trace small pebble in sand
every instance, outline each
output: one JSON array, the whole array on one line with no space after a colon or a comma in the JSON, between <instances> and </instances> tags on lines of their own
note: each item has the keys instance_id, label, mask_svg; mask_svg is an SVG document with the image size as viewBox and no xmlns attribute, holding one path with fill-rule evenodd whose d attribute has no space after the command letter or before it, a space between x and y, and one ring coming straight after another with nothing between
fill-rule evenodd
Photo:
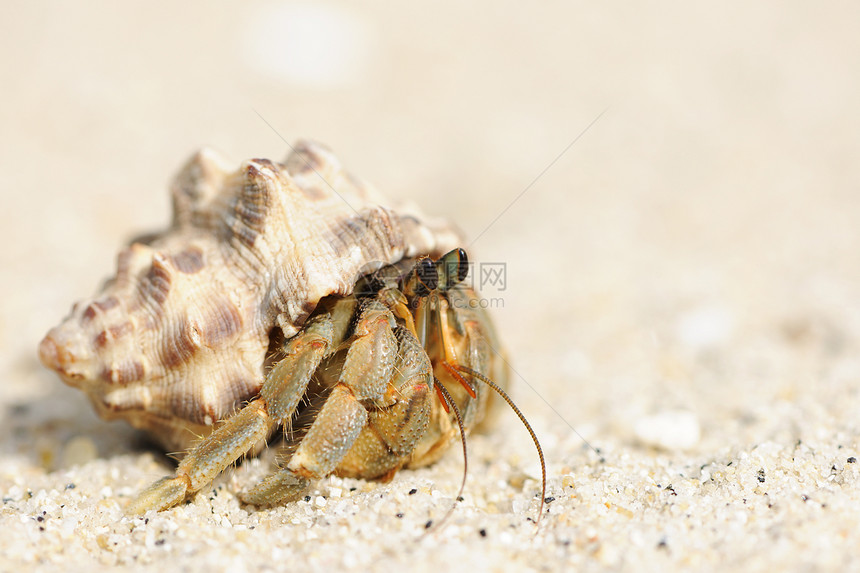
<instances>
[{"instance_id":1,"label":"small pebble in sand","mask_svg":"<svg viewBox=\"0 0 860 573\"><path fill-rule=\"evenodd\" d=\"M678 336L683 345L694 350L703 350L724 344L729 340L734 329L735 317L730 310L720 305L708 305L693 309L682 315L679 319L676 327Z\"/></svg>"},{"instance_id":2,"label":"small pebble in sand","mask_svg":"<svg viewBox=\"0 0 860 573\"><path fill-rule=\"evenodd\" d=\"M636 422L634 432L637 439L645 445L668 450L682 449L688 449L692 447L699 441L701 434L698 418L693 412L682 410L665 410L652 415L643 417Z\"/></svg>"},{"instance_id":3,"label":"small pebble in sand","mask_svg":"<svg viewBox=\"0 0 860 573\"><path fill-rule=\"evenodd\" d=\"M90 438L83 436L76 436L67 442L64 447L62 453L62 457L63 467L70 467L76 465L82 465L91 461L98 457L98 450L95 444Z\"/></svg>"}]
</instances>

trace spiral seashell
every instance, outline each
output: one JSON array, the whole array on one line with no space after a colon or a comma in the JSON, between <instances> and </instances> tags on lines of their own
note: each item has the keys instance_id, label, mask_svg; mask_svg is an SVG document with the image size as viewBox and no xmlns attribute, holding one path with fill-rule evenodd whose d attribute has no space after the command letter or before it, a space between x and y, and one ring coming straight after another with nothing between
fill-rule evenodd
<instances>
[{"instance_id":1,"label":"spiral seashell","mask_svg":"<svg viewBox=\"0 0 860 573\"><path fill-rule=\"evenodd\" d=\"M70 315L41 341L39 352L42 362L60 375L65 382L86 392L103 419L121 418L150 433L170 451L182 450L259 392L272 336L292 337L324 296L350 294L358 276L408 257L423 254L437 256L460 244L459 233L445 222L432 221L409 211L390 208L373 188L347 172L329 150L315 142L301 141L282 165L262 158L245 161L233 172L213 150L199 151L183 168L172 185L173 219L168 230L134 242L119 253L116 274L93 299L75 304Z\"/></svg>"}]
</instances>

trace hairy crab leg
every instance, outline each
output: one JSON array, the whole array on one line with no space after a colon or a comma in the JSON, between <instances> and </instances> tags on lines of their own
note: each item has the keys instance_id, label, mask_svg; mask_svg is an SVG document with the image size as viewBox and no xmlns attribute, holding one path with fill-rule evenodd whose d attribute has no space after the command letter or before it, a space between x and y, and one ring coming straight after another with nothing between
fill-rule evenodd
<instances>
[{"instance_id":1,"label":"hairy crab leg","mask_svg":"<svg viewBox=\"0 0 860 573\"><path fill-rule=\"evenodd\" d=\"M396 401L391 406L370 410L367 424L336 470L340 475L355 476L361 475L370 478L390 479L408 459L417 443L424 434L431 418L433 376L430 362L415 336L406 328L398 327L396 331L398 342L398 358L391 387L395 391Z\"/></svg>"},{"instance_id":2,"label":"hairy crab leg","mask_svg":"<svg viewBox=\"0 0 860 573\"><path fill-rule=\"evenodd\" d=\"M306 486L310 479L317 479L332 473L352 447L368 420L368 407L380 408L393 405L397 399L390 384L398 354L398 342L392 330L397 326L394 317L385 305L375 300L365 305L355 329L353 340L346 357L340 377L307 433L285 467L266 478L259 484L240 496L243 502L255 505L273 505L296 495Z\"/></svg>"},{"instance_id":3,"label":"hairy crab leg","mask_svg":"<svg viewBox=\"0 0 860 573\"><path fill-rule=\"evenodd\" d=\"M228 419L193 448L177 467L175 474L161 479L139 494L126 510L130 514L139 514L151 509L160 511L178 504L200 489L256 444L266 438L272 429L284 423L292 414L305 391L312 375L332 344L333 327L331 317L326 313L311 321L301 333L286 343L287 356L275 365L267 377L259 396Z\"/></svg>"}]
</instances>

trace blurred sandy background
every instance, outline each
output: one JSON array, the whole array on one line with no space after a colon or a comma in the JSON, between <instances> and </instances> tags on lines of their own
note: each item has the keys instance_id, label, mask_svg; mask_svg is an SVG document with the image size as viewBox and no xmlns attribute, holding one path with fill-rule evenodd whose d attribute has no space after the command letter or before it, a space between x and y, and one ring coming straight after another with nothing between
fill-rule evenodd
<instances>
[{"instance_id":1,"label":"blurred sandy background","mask_svg":"<svg viewBox=\"0 0 860 573\"><path fill-rule=\"evenodd\" d=\"M553 569L564 563L586 569L837 568L848 564L860 541L857 455L860 372L860 170L860 45L857 4L784 2L704 4L548 3L526 7L513 2L313 3L89 3L33 2L0 6L0 191L0 295L0 494L0 571L30 566L79 569L120 564L194 569L235 567L312 570L327 566L437 569L449 565L492 570ZM512 394L539 432L547 451L552 502L536 537L526 519L537 510L538 469L527 436L508 414L492 434L474 437L467 495L445 531L416 542L426 519L443 511L458 485L461 460L453 453L433 469L401 473L390 485L363 484L338 504L343 479L321 482L316 500L268 512L245 512L231 496L266 470L262 463L247 464L220 482L225 492L152 519L159 529L119 517L120 502L169 467L126 426L98 421L86 400L39 366L34 352L41 335L113 271L115 254L125 240L169 221L168 181L190 153L207 144L236 161L251 157L283 158L288 150L281 138L313 137L332 147L347 167L391 196L458 222L476 261L506 263L506 289L484 289L504 302L494 313L518 374ZM589 451L571 426L602 452Z\"/></svg>"}]
</instances>

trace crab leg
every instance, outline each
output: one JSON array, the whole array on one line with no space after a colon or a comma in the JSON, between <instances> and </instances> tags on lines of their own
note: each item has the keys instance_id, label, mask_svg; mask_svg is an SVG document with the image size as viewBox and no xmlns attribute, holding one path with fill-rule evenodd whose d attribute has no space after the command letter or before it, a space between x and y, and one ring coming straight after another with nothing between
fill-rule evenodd
<instances>
[{"instance_id":1,"label":"crab leg","mask_svg":"<svg viewBox=\"0 0 860 573\"><path fill-rule=\"evenodd\" d=\"M352 447L337 468L339 474L349 476L361 476L370 478L391 477L406 461L425 432L431 417L433 377L430 361L417 339L407 328L399 327L396 332L399 345L398 360L392 384L397 394L397 401L390 407L369 411L367 424Z\"/></svg>"},{"instance_id":2,"label":"crab leg","mask_svg":"<svg viewBox=\"0 0 860 573\"><path fill-rule=\"evenodd\" d=\"M407 330L400 328L398 338L392 333L396 325L393 314L382 304L375 300L366 305L355 330L355 338L348 351L338 384L334 388L299 446L285 467L270 476L240 497L244 502L256 505L273 505L297 495L311 479L318 479L331 473L344 462L360 466L362 476L371 475L364 464L375 458L363 449L372 448L367 436L375 427L394 453L395 459L380 459L378 475L386 472L410 451L411 446L421 434L429 418L428 386L429 362L410 351L407 358L402 351L406 331L418 351L417 340ZM390 418L399 418L405 422L399 424L381 416L382 412L391 412Z\"/></svg>"},{"instance_id":3,"label":"crab leg","mask_svg":"<svg viewBox=\"0 0 860 573\"><path fill-rule=\"evenodd\" d=\"M333 326L331 318L327 313L308 323L304 331L289 341L286 350L287 356L275 366L266 378L259 396L227 420L189 452L178 466L174 476L161 479L139 494L126 510L131 514L139 514L151 509L162 510L178 504L201 488L256 444L265 439L272 430L289 419L306 389L312 375L332 344Z\"/></svg>"}]
</instances>

